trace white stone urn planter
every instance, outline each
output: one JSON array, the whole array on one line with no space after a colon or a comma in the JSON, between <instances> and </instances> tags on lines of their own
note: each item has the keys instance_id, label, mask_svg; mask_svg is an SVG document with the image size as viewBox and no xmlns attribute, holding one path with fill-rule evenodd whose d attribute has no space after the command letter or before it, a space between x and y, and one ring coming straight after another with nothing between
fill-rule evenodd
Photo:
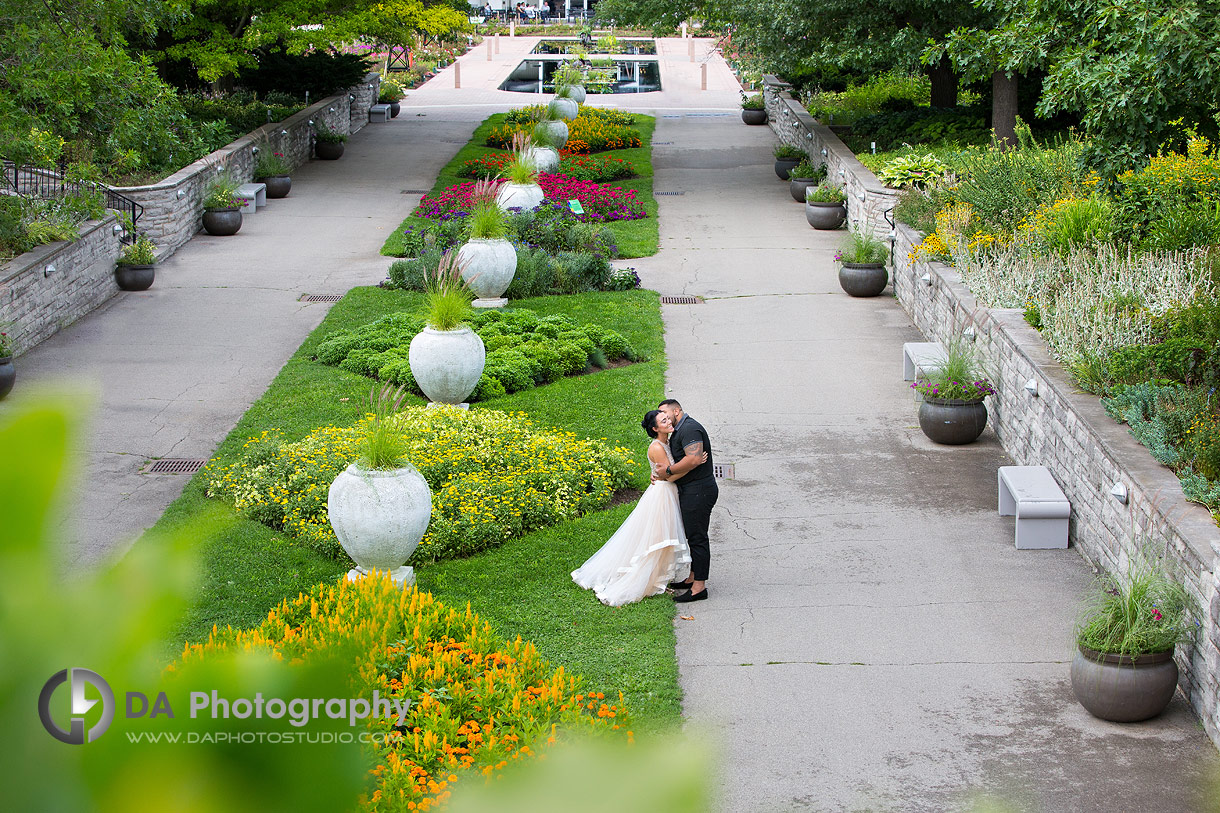
<instances>
[{"instance_id":1,"label":"white stone urn planter","mask_svg":"<svg viewBox=\"0 0 1220 813\"><path fill-rule=\"evenodd\" d=\"M553 115L566 121L573 121L579 114L579 104L574 100L570 98L557 97L551 100L549 104L549 110Z\"/></svg>"},{"instance_id":2,"label":"white stone urn planter","mask_svg":"<svg viewBox=\"0 0 1220 813\"><path fill-rule=\"evenodd\" d=\"M474 308L488 308L503 307L508 301L502 296L514 279L517 262L517 253L511 242L502 238L489 239L475 238L462 246L458 253L457 258L462 277L477 297L472 304Z\"/></svg>"},{"instance_id":3,"label":"white stone urn planter","mask_svg":"<svg viewBox=\"0 0 1220 813\"><path fill-rule=\"evenodd\" d=\"M584 103L586 99L586 89L581 85L571 85L568 90L568 98L575 102L579 105Z\"/></svg>"},{"instance_id":4,"label":"white stone urn planter","mask_svg":"<svg viewBox=\"0 0 1220 813\"><path fill-rule=\"evenodd\" d=\"M560 157L558 151L552 147L547 147L531 146L527 153L527 158L539 172L554 173L558 172L560 164Z\"/></svg>"},{"instance_id":5,"label":"white stone urn planter","mask_svg":"<svg viewBox=\"0 0 1220 813\"><path fill-rule=\"evenodd\" d=\"M374 570L388 572L399 587L410 587L415 581L413 567L404 565L418 545L429 525L431 514L431 492L425 480L414 467L409 465L394 470L370 470L353 463L339 475L330 486L327 503L329 520L342 547L357 565L347 573L348 580L355 580Z\"/></svg>"},{"instance_id":6,"label":"white stone urn planter","mask_svg":"<svg viewBox=\"0 0 1220 813\"><path fill-rule=\"evenodd\" d=\"M408 360L412 374L423 393L434 403L462 405L477 386L485 366L486 352L482 339L467 326L444 331L426 327L414 337L409 347Z\"/></svg>"},{"instance_id":7,"label":"white stone urn planter","mask_svg":"<svg viewBox=\"0 0 1220 813\"><path fill-rule=\"evenodd\" d=\"M524 184L506 183L501 185L497 193L496 200L498 206L505 211L511 209L532 210L542 203L544 196L543 189L537 184Z\"/></svg>"},{"instance_id":8,"label":"white stone urn planter","mask_svg":"<svg viewBox=\"0 0 1220 813\"><path fill-rule=\"evenodd\" d=\"M561 120L552 120L541 123L540 128L554 148L561 149L566 143L568 139L569 131L567 123Z\"/></svg>"}]
</instances>

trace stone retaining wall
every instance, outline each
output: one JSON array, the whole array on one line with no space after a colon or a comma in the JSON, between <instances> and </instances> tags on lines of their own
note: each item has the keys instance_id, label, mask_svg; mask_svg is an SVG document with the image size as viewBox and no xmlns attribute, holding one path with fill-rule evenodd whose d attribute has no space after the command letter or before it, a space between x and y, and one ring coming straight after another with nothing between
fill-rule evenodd
<instances>
[{"instance_id":1,"label":"stone retaining wall","mask_svg":"<svg viewBox=\"0 0 1220 813\"><path fill-rule=\"evenodd\" d=\"M324 122L333 131L352 134L368 123L368 108L377 101L381 77L371 72L361 85L327 98L278 123L267 124L182 169L157 184L115 189L145 207L137 227L158 246L158 255L163 258L191 239L201 228L203 192L208 180L217 172L228 170L244 182L251 178L255 147L282 153L294 169L311 159L313 123ZM114 263L121 249L119 234L114 233L115 217L84 224L79 241L41 246L0 266L0 322L5 324L19 355L105 302L119 290L113 278ZM55 271L47 274L46 267L53 266Z\"/></svg>"},{"instance_id":2,"label":"stone retaining wall","mask_svg":"<svg viewBox=\"0 0 1220 813\"><path fill-rule=\"evenodd\" d=\"M1184 499L1177 476L1160 464L1126 430L1104 412L1097 397L1078 391L1037 332L1027 325L1020 310L982 308L950 265L910 261L921 235L904 224L891 225L890 211L896 202L896 193L885 189L829 128L815 122L775 77L766 77L764 93L771 126L782 142L802 148L827 165L829 177L843 185L848 196L849 225L893 240L892 282L895 296L928 339L945 342L973 331L980 354L994 374L998 394L988 399L989 423L1017 465L1047 465L1071 502L1070 540L1092 565L1112 574L1124 574L1143 537L1165 554L1166 566L1191 594L1201 611L1199 635L1192 647L1179 647L1180 686L1211 737L1220 746L1220 535L1209 511ZM1125 504L1111 493L1119 483L1127 489Z\"/></svg>"}]
</instances>

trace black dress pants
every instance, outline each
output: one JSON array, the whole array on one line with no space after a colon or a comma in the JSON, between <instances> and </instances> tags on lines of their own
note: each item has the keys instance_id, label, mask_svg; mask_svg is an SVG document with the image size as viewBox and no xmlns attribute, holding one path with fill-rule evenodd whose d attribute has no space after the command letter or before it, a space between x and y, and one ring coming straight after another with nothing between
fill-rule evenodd
<instances>
[{"instance_id":1,"label":"black dress pants","mask_svg":"<svg viewBox=\"0 0 1220 813\"><path fill-rule=\"evenodd\" d=\"M710 551L708 531L711 512L718 498L718 488L715 479L709 477L684 485L679 485L680 510L691 556L691 568L693 579L702 582L708 578L710 563Z\"/></svg>"}]
</instances>

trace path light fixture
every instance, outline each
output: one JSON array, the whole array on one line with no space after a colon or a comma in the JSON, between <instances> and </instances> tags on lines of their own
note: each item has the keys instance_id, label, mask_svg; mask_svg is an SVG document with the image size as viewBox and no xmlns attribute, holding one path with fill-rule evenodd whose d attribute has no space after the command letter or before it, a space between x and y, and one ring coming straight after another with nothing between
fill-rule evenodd
<instances>
[{"instance_id":1,"label":"path light fixture","mask_svg":"<svg viewBox=\"0 0 1220 813\"><path fill-rule=\"evenodd\" d=\"M56 272L56 266L53 264L48 264L44 269L44 277L47 277Z\"/></svg>"},{"instance_id":2,"label":"path light fixture","mask_svg":"<svg viewBox=\"0 0 1220 813\"><path fill-rule=\"evenodd\" d=\"M1032 378L1025 383L1024 388L1034 397L1040 397L1039 386L1037 380Z\"/></svg>"},{"instance_id":3,"label":"path light fixture","mask_svg":"<svg viewBox=\"0 0 1220 813\"><path fill-rule=\"evenodd\" d=\"M930 274L931 273L924 273L920 278L925 285L930 286L934 283Z\"/></svg>"},{"instance_id":4,"label":"path light fixture","mask_svg":"<svg viewBox=\"0 0 1220 813\"><path fill-rule=\"evenodd\" d=\"M180 189L176 191L176 197L180 200L186 197L186 193L184 190Z\"/></svg>"},{"instance_id":5,"label":"path light fixture","mask_svg":"<svg viewBox=\"0 0 1220 813\"><path fill-rule=\"evenodd\" d=\"M1110 491L1110 493L1119 503L1124 505L1128 504L1129 497L1127 488L1123 482L1119 482L1114 485Z\"/></svg>"},{"instance_id":6,"label":"path light fixture","mask_svg":"<svg viewBox=\"0 0 1220 813\"><path fill-rule=\"evenodd\" d=\"M114 234L119 234L123 232L123 228L120 224L115 224L112 229Z\"/></svg>"},{"instance_id":7,"label":"path light fixture","mask_svg":"<svg viewBox=\"0 0 1220 813\"><path fill-rule=\"evenodd\" d=\"M288 135L288 131L285 129L286 130L281 130L281 136L286 136Z\"/></svg>"},{"instance_id":8,"label":"path light fixture","mask_svg":"<svg viewBox=\"0 0 1220 813\"><path fill-rule=\"evenodd\" d=\"M975 341L977 336L977 332L974 326L970 326L965 329L962 333L962 337L970 341Z\"/></svg>"}]
</instances>

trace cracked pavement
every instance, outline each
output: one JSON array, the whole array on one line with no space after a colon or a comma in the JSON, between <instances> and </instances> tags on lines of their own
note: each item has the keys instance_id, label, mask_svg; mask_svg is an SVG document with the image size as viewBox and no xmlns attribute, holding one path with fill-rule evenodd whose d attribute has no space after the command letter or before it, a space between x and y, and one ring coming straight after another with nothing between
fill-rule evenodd
<instances>
[{"instance_id":1,"label":"cracked pavement","mask_svg":"<svg viewBox=\"0 0 1220 813\"><path fill-rule=\"evenodd\" d=\"M705 298L703 305L663 305L668 360L667 391L708 429L717 461L735 464L735 480L724 480L711 525L712 563L708 601L684 606L676 631L687 728L720 747L721 766L712 773L723 811L966 811L980 792L1021 811L1202 810L1200 781L1217 756L1180 694L1162 719L1131 727L1094 720L1075 701L1068 681L1077 601L1093 574L1075 550L1015 551L1013 520L996 515L996 467L1010 463L991 430L970 447L937 447L922 435L900 361L903 342L924 340L892 295L854 300L840 290L832 257L842 232L815 232L772 169L770 128L743 126L738 119L666 118L658 123L654 156L655 188L687 193L660 199L661 251L654 257L620 263L637 267L646 288Z\"/></svg>"}]
</instances>

